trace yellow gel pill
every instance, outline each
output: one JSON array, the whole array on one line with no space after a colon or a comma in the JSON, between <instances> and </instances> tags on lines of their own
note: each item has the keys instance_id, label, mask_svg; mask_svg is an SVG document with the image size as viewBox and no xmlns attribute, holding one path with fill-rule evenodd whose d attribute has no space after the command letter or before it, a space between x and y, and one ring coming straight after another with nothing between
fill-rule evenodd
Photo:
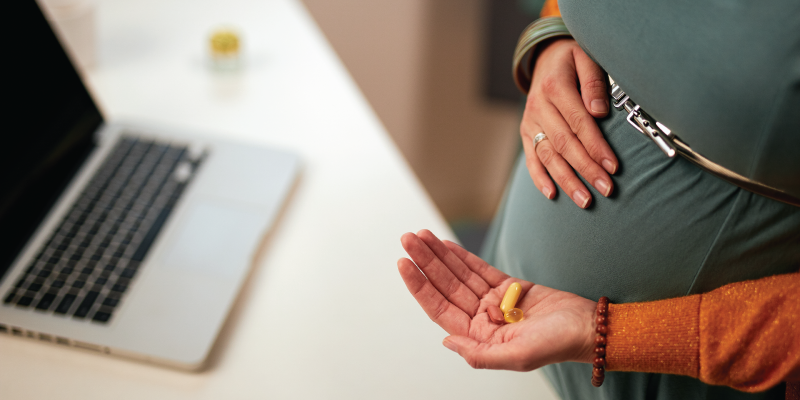
<instances>
[{"instance_id":1,"label":"yellow gel pill","mask_svg":"<svg viewBox=\"0 0 800 400\"><path fill-rule=\"evenodd\" d=\"M510 310L514 309L521 292L521 285L515 282L510 285L505 294L501 302L500 307L501 311L505 314Z\"/></svg>"},{"instance_id":2,"label":"yellow gel pill","mask_svg":"<svg viewBox=\"0 0 800 400\"><path fill-rule=\"evenodd\" d=\"M504 315L504 320L508 323L513 323L521 321L524 319L523 311L521 309L517 308L513 308L506 313Z\"/></svg>"}]
</instances>

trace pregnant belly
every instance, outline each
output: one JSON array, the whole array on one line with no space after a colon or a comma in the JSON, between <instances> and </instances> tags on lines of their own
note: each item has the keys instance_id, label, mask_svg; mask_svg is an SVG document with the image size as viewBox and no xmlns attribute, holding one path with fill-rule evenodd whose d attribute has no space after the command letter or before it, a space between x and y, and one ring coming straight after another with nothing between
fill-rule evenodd
<instances>
[{"instance_id":1,"label":"pregnant belly","mask_svg":"<svg viewBox=\"0 0 800 400\"><path fill-rule=\"evenodd\" d=\"M800 159L790 149L800 149L800 123L796 111L800 106L800 2L793 0L779 0L767 2L737 1L702 2L685 0L673 1L645 0L641 1L609 0L594 2L562 0L559 4L567 27L584 49L615 79L637 104L684 139L697 151L714 161L740 174L800 196Z\"/></svg>"},{"instance_id":2,"label":"pregnant belly","mask_svg":"<svg viewBox=\"0 0 800 400\"><path fill-rule=\"evenodd\" d=\"M678 157L669 159L650 141L627 124L622 113L614 112L600 126L620 161L620 169L614 177L615 191L609 199L593 192L593 204L586 210L579 209L561 192L554 201L545 199L534 186L522 159L517 164L505 202L498 217L495 235L487 244L491 262L511 275L594 299L604 295L616 302L647 301L707 291L730 282L756 278L777 273L796 271L800 263L800 251L794 243L800 242L800 210L747 192L714 177Z\"/></svg>"}]
</instances>

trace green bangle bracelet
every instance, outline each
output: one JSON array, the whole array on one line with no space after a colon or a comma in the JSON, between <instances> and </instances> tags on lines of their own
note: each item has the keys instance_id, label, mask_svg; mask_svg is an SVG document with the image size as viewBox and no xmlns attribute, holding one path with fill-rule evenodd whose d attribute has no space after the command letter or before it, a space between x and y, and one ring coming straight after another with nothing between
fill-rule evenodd
<instances>
[{"instance_id":1,"label":"green bangle bracelet","mask_svg":"<svg viewBox=\"0 0 800 400\"><path fill-rule=\"evenodd\" d=\"M521 34L516 47L513 60L512 73L515 82L517 86L523 93L527 94L532 80L533 53L537 44L548 39L559 36L571 36L561 17L548 17L538 19L526 27Z\"/></svg>"}]
</instances>

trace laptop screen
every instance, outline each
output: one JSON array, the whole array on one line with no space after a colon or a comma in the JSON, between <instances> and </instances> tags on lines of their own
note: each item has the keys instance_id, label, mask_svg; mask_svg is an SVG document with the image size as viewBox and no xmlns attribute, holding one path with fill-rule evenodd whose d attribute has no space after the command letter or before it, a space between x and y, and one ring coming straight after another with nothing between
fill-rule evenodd
<instances>
[{"instance_id":1,"label":"laptop screen","mask_svg":"<svg viewBox=\"0 0 800 400\"><path fill-rule=\"evenodd\" d=\"M0 141L0 280L4 276L11 264L94 147L94 132L102 122L102 117L85 88L80 78L34 0L8 2L4 17L8 28L13 25L5 41L5 80L3 90L4 97L2 137Z\"/></svg>"}]
</instances>

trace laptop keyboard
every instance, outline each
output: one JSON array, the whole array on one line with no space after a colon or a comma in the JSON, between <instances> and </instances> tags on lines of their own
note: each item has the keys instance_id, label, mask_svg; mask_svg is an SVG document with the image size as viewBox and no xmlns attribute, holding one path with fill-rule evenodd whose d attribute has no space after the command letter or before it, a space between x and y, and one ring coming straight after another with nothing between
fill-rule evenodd
<instances>
[{"instance_id":1,"label":"laptop keyboard","mask_svg":"<svg viewBox=\"0 0 800 400\"><path fill-rule=\"evenodd\" d=\"M201 155L189 151L184 147L132 138L122 138L97 171L60 224L14 286L4 296L4 305L28 308L83 320L108 323L132 283L144 258L170 214L174 206L202 159Z\"/></svg>"}]
</instances>

